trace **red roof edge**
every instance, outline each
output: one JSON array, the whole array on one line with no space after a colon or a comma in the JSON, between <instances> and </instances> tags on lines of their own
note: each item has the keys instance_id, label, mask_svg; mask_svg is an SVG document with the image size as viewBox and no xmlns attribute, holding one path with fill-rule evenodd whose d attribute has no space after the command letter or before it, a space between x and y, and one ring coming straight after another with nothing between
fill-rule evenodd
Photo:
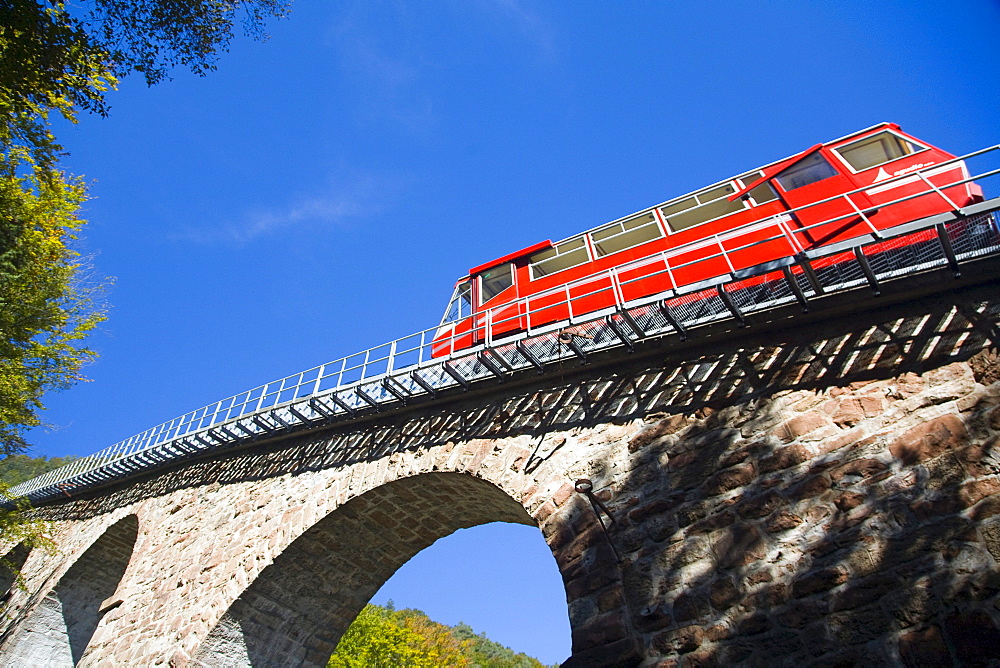
<instances>
[{"instance_id":1,"label":"red roof edge","mask_svg":"<svg viewBox=\"0 0 1000 668\"><path fill-rule=\"evenodd\" d=\"M470 276L485 270L527 255L552 247L552 240L546 240L523 249L470 269Z\"/></svg>"}]
</instances>

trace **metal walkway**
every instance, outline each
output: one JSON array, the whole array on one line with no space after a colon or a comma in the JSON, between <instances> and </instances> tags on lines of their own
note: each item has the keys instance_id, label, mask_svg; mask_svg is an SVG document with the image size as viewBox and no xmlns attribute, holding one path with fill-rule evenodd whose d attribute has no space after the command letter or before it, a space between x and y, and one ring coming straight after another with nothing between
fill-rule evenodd
<instances>
[{"instance_id":1,"label":"metal walkway","mask_svg":"<svg viewBox=\"0 0 1000 668\"><path fill-rule=\"evenodd\" d=\"M735 270L728 255L773 237L734 248L731 242L744 228L699 242L718 251L707 256L725 259L731 270L712 279L678 287L652 297L625 302L621 274L641 263L662 262L667 273L684 267L670 261L690 248L673 250L608 272L606 290L613 292L615 307L574 317L572 286L564 287L570 318L536 328L530 327L518 335L491 341L489 315L483 325L485 342L441 357L430 356L436 327L280 379L192 411L11 489L10 498L25 497L33 502L49 500L151 470L171 462L252 441L269 438L374 412L388 412L415 400L432 401L443 391L503 379L522 370L544 371L569 358L585 362L589 354L612 349L632 350L639 340L675 336L685 339L698 326L726 320L742 323L747 315L798 303L806 310L815 297L867 287L878 293L881 282L948 266L957 274L963 262L1000 254L1000 197L965 208L814 250L799 252L766 265ZM756 233L769 225L795 245L795 231L788 229L787 216L751 225ZM978 182L1000 174L1000 169L991 169L969 178ZM999 145L959 158L966 159L1000 152ZM944 197L939 188L932 186L925 193Z\"/></svg>"}]
</instances>

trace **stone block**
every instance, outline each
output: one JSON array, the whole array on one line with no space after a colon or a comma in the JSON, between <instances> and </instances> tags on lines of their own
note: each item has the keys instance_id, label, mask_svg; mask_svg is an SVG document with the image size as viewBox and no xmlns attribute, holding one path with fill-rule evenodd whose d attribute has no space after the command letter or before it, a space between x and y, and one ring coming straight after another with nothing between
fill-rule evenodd
<instances>
[{"instance_id":1,"label":"stone block","mask_svg":"<svg viewBox=\"0 0 1000 668\"><path fill-rule=\"evenodd\" d=\"M678 505L676 499L658 498L637 506L627 513L628 519L639 524L650 517L661 515L675 508Z\"/></svg>"},{"instance_id":2,"label":"stone block","mask_svg":"<svg viewBox=\"0 0 1000 668\"><path fill-rule=\"evenodd\" d=\"M735 513L727 509L710 515L703 519L690 525L686 532L688 536L699 534L708 533L732 525L736 519Z\"/></svg>"},{"instance_id":3,"label":"stone block","mask_svg":"<svg viewBox=\"0 0 1000 668\"><path fill-rule=\"evenodd\" d=\"M630 452L634 452L648 445L659 438L674 433L687 425L689 419L681 414L675 414L654 424L646 426L631 438L628 443L628 448Z\"/></svg>"},{"instance_id":4,"label":"stone block","mask_svg":"<svg viewBox=\"0 0 1000 668\"><path fill-rule=\"evenodd\" d=\"M744 500L736 506L736 511L742 519L757 519L771 514L774 510L787 503L783 497L776 491L772 490Z\"/></svg>"},{"instance_id":5,"label":"stone block","mask_svg":"<svg viewBox=\"0 0 1000 668\"><path fill-rule=\"evenodd\" d=\"M830 609L835 612L858 608L875 602L901 585L900 581L890 574L880 574L856 582L852 582L846 587L831 598Z\"/></svg>"},{"instance_id":6,"label":"stone block","mask_svg":"<svg viewBox=\"0 0 1000 668\"><path fill-rule=\"evenodd\" d=\"M830 614L826 621L834 637L843 644L850 645L865 643L882 636L889 632L893 626L891 617L877 606L873 606L865 608Z\"/></svg>"},{"instance_id":7,"label":"stone block","mask_svg":"<svg viewBox=\"0 0 1000 668\"><path fill-rule=\"evenodd\" d=\"M752 466L745 463L720 471L711 477L705 484L703 489L707 495L715 495L747 485L755 479L756 475Z\"/></svg>"},{"instance_id":8,"label":"stone block","mask_svg":"<svg viewBox=\"0 0 1000 668\"><path fill-rule=\"evenodd\" d=\"M797 415L786 420L773 429L773 435L782 441L788 443L824 427L833 426L832 422L828 416L818 410Z\"/></svg>"},{"instance_id":9,"label":"stone block","mask_svg":"<svg viewBox=\"0 0 1000 668\"><path fill-rule=\"evenodd\" d=\"M760 634L770 630L773 626L770 620L766 614L760 612L756 612L738 623L736 627L737 633L744 636L752 636Z\"/></svg>"},{"instance_id":10,"label":"stone block","mask_svg":"<svg viewBox=\"0 0 1000 668\"><path fill-rule=\"evenodd\" d=\"M966 478L966 473L954 453L946 453L936 458L926 461L923 465L927 472L926 488L936 490L958 485Z\"/></svg>"},{"instance_id":11,"label":"stone block","mask_svg":"<svg viewBox=\"0 0 1000 668\"><path fill-rule=\"evenodd\" d=\"M745 566L763 558L766 553L766 545L760 532L752 525L745 523L740 523L728 528L721 536L716 539L712 546L719 567L725 569L737 566Z\"/></svg>"},{"instance_id":12,"label":"stone block","mask_svg":"<svg viewBox=\"0 0 1000 668\"><path fill-rule=\"evenodd\" d=\"M689 625L658 634L652 640L652 646L656 651L667 654L675 653L682 654L694 651L701 645L704 639L704 632L699 625Z\"/></svg>"},{"instance_id":13,"label":"stone block","mask_svg":"<svg viewBox=\"0 0 1000 668\"><path fill-rule=\"evenodd\" d=\"M708 600L704 595L694 592L685 592L676 597L672 604L672 615L677 623L683 623L699 619L708 615L710 611L709 607Z\"/></svg>"},{"instance_id":14,"label":"stone block","mask_svg":"<svg viewBox=\"0 0 1000 668\"><path fill-rule=\"evenodd\" d=\"M765 523L764 527L767 532L773 534L781 533L792 529L800 525L804 521L801 517L791 512L782 510L776 514Z\"/></svg>"},{"instance_id":15,"label":"stone block","mask_svg":"<svg viewBox=\"0 0 1000 668\"><path fill-rule=\"evenodd\" d=\"M830 489L832 485L831 480L824 475L818 474L807 478L793 487L787 492L790 499L798 501L816 497Z\"/></svg>"},{"instance_id":16,"label":"stone block","mask_svg":"<svg viewBox=\"0 0 1000 668\"><path fill-rule=\"evenodd\" d=\"M805 574L795 579L792 585L793 594L797 597L804 597L836 587L847 581L848 575L842 568L836 567L818 569Z\"/></svg>"},{"instance_id":17,"label":"stone block","mask_svg":"<svg viewBox=\"0 0 1000 668\"><path fill-rule=\"evenodd\" d=\"M705 649L692 652L682 656L681 664L682 668L717 668L721 666L714 650Z\"/></svg>"},{"instance_id":18,"label":"stone block","mask_svg":"<svg viewBox=\"0 0 1000 668\"><path fill-rule=\"evenodd\" d=\"M955 653L957 660L964 665L974 665L981 666L994 665L1000 658L1000 631L989 615L981 609L952 613L945 621L945 629Z\"/></svg>"},{"instance_id":19,"label":"stone block","mask_svg":"<svg viewBox=\"0 0 1000 668\"><path fill-rule=\"evenodd\" d=\"M899 653L904 665L914 668L923 668L927 666L946 666L954 664L939 626L933 625L927 628L907 633L900 637L898 643Z\"/></svg>"},{"instance_id":20,"label":"stone block","mask_svg":"<svg viewBox=\"0 0 1000 668\"><path fill-rule=\"evenodd\" d=\"M888 470L888 465L876 459L870 458L859 458L844 463L831 469L829 475L834 482L840 482L849 477L853 479L859 479L868 478L884 471Z\"/></svg>"},{"instance_id":21,"label":"stone block","mask_svg":"<svg viewBox=\"0 0 1000 668\"><path fill-rule=\"evenodd\" d=\"M1000 520L992 520L988 523L980 525L980 532L987 549L996 561L1000 562Z\"/></svg>"},{"instance_id":22,"label":"stone block","mask_svg":"<svg viewBox=\"0 0 1000 668\"><path fill-rule=\"evenodd\" d=\"M974 505L986 497L1000 494L1000 479L995 478L976 480L962 485L959 491L959 498L963 504L967 507Z\"/></svg>"},{"instance_id":23,"label":"stone block","mask_svg":"<svg viewBox=\"0 0 1000 668\"><path fill-rule=\"evenodd\" d=\"M890 444L889 449L891 455L906 465L912 465L935 457L949 450L957 450L968 443L969 436L965 426L957 415L948 414L920 424L910 429Z\"/></svg>"},{"instance_id":24,"label":"stone block","mask_svg":"<svg viewBox=\"0 0 1000 668\"><path fill-rule=\"evenodd\" d=\"M709 600L713 608L717 610L726 610L730 608L739 601L741 594L739 590L731 578L722 578L712 583L709 590Z\"/></svg>"},{"instance_id":25,"label":"stone block","mask_svg":"<svg viewBox=\"0 0 1000 668\"><path fill-rule=\"evenodd\" d=\"M800 444L793 444L776 449L773 454L761 460L758 465L758 470L762 473L768 473L796 466L809 460L812 456L808 448Z\"/></svg>"}]
</instances>

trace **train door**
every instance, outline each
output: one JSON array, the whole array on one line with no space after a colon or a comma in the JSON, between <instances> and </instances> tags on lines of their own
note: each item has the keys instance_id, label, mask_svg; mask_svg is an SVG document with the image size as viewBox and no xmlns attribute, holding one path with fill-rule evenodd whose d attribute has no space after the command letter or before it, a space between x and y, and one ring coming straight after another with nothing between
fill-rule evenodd
<instances>
[{"instance_id":1,"label":"train door","mask_svg":"<svg viewBox=\"0 0 1000 668\"><path fill-rule=\"evenodd\" d=\"M772 178L784 203L791 209L803 207L794 213L800 228L805 228L796 234L801 244L807 248L828 244L862 235L873 230L860 213L872 210L874 206L868 196L861 192L843 195L859 187L853 179L838 169L840 162L831 160L825 148L818 146L795 158Z\"/></svg>"}]
</instances>

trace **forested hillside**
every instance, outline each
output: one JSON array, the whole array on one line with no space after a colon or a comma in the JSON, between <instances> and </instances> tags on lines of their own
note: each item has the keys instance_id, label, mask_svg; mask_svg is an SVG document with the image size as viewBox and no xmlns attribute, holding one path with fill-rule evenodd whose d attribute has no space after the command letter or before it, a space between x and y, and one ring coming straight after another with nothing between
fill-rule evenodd
<instances>
[{"instance_id":1,"label":"forested hillside","mask_svg":"<svg viewBox=\"0 0 1000 668\"><path fill-rule=\"evenodd\" d=\"M49 458L44 456L35 458L22 454L16 454L0 459L0 483L13 486L54 469L58 468L73 461L76 457L55 457Z\"/></svg>"},{"instance_id":2,"label":"forested hillside","mask_svg":"<svg viewBox=\"0 0 1000 668\"><path fill-rule=\"evenodd\" d=\"M541 662L490 640L483 634L478 635L465 623L449 626L432 621L423 611L411 609L395 610L390 600L389 606L367 605L346 632L327 666L333 668L429 668L443 666L454 666L490 668L544 668Z\"/></svg>"}]
</instances>

